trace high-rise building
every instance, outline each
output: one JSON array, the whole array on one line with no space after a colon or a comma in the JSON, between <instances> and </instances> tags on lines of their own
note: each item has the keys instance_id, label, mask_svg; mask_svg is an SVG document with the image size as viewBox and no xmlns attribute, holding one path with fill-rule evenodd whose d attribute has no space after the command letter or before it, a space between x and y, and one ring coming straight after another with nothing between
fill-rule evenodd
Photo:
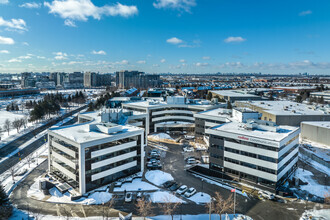
<instances>
[{"instance_id":1,"label":"high-rise building","mask_svg":"<svg viewBox=\"0 0 330 220\"><path fill-rule=\"evenodd\" d=\"M97 86L97 74L94 72L85 72L84 75L84 85L85 89L87 87L91 88L89 87L93 87Z\"/></svg>"},{"instance_id":2,"label":"high-rise building","mask_svg":"<svg viewBox=\"0 0 330 220\"><path fill-rule=\"evenodd\" d=\"M116 72L116 84L118 88L127 89L134 87L136 88L140 88L157 87L160 85L160 77L159 75L151 74L145 74L144 72L123 70L123 71Z\"/></svg>"}]
</instances>

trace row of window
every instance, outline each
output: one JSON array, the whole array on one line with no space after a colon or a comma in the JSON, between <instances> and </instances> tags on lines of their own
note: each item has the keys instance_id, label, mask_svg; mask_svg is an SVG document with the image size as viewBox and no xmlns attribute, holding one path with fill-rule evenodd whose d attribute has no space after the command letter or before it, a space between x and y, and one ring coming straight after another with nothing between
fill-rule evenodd
<instances>
[{"instance_id":1,"label":"row of window","mask_svg":"<svg viewBox=\"0 0 330 220\"><path fill-rule=\"evenodd\" d=\"M242 155L258 159L270 162L277 163L277 159L266 156L260 155L253 153L240 150L234 149L227 147L225 147L225 151L233 153Z\"/></svg>"},{"instance_id":2,"label":"row of window","mask_svg":"<svg viewBox=\"0 0 330 220\"><path fill-rule=\"evenodd\" d=\"M279 148L279 152L280 151L286 147L288 145L294 141L298 138L299 138L299 134L297 135L291 139L282 146Z\"/></svg>"},{"instance_id":3,"label":"row of window","mask_svg":"<svg viewBox=\"0 0 330 220\"><path fill-rule=\"evenodd\" d=\"M285 164L281 166L282 167L278 169L278 173L281 173L282 170L286 168L288 164L290 164L298 155L298 151L294 156L289 159Z\"/></svg>"},{"instance_id":4,"label":"row of window","mask_svg":"<svg viewBox=\"0 0 330 220\"><path fill-rule=\"evenodd\" d=\"M289 150L284 154L280 157L278 161L280 162L282 160L294 150L300 145L297 144L295 145L291 148L289 149L291 150Z\"/></svg>"},{"instance_id":5,"label":"row of window","mask_svg":"<svg viewBox=\"0 0 330 220\"><path fill-rule=\"evenodd\" d=\"M258 166L254 164L249 163L237 160L230 158L224 157L224 160L228 162L229 162L243 166L258 170L269 173L274 174L276 174L276 170L271 169L260 166Z\"/></svg>"}]
</instances>

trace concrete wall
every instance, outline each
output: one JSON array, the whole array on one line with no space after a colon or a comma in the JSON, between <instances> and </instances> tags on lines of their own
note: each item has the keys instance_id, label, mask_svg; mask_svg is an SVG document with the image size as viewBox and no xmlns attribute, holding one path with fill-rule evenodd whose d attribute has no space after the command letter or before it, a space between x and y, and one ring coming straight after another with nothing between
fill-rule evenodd
<instances>
[{"instance_id":1,"label":"concrete wall","mask_svg":"<svg viewBox=\"0 0 330 220\"><path fill-rule=\"evenodd\" d=\"M330 145L330 129L328 128L320 127L313 125L307 124L303 122L301 124L301 137L302 139L306 139L322 144L326 145Z\"/></svg>"}]
</instances>

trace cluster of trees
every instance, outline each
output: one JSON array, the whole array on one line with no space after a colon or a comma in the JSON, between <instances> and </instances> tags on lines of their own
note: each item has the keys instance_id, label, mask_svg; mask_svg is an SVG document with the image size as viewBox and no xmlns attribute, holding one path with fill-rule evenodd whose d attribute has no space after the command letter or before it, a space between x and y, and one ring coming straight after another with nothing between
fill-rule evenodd
<instances>
[{"instance_id":1,"label":"cluster of trees","mask_svg":"<svg viewBox=\"0 0 330 220\"><path fill-rule=\"evenodd\" d=\"M19 108L17 104L13 102L9 104L6 106L6 111L19 111Z\"/></svg>"},{"instance_id":2,"label":"cluster of trees","mask_svg":"<svg viewBox=\"0 0 330 220\"><path fill-rule=\"evenodd\" d=\"M63 106L69 106L68 102L69 103L73 103L82 104L86 102L86 98L84 94L80 91L81 92L77 92L72 96L70 95L66 97L62 94L61 93L51 94L46 94L42 101L34 102L30 101L27 106L33 106L33 110L30 113L30 120L33 121L37 121L45 118L46 117L50 118L52 116L50 115L59 114L62 105Z\"/></svg>"},{"instance_id":3,"label":"cluster of trees","mask_svg":"<svg viewBox=\"0 0 330 220\"><path fill-rule=\"evenodd\" d=\"M107 105L107 101L112 98L115 97L120 97L120 94L115 92L110 92L112 93L106 92L108 93L103 94L93 102L91 102L89 103L87 111L93 111L99 109L103 106L105 106Z\"/></svg>"},{"instance_id":4,"label":"cluster of trees","mask_svg":"<svg viewBox=\"0 0 330 220\"><path fill-rule=\"evenodd\" d=\"M11 129L13 128L17 130L17 133L19 133L19 132L22 127L26 128L28 122L28 118L26 117L19 119L15 118L13 122L8 119L5 120L3 127L0 127L0 134L4 131L8 133L8 137Z\"/></svg>"},{"instance_id":5,"label":"cluster of trees","mask_svg":"<svg viewBox=\"0 0 330 220\"><path fill-rule=\"evenodd\" d=\"M307 100L308 99L310 104L315 103L324 104L325 102L323 96L319 97L312 96L311 97L310 92L306 91L304 92L300 92L300 94L296 96L296 97L295 101L299 103L303 103L302 102Z\"/></svg>"},{"instance_id":6,"label":"cluster of trees","mask_svg":"<svg viewBox=\"0 0 330 220\"><path fill-rule=\"evenodd\" d=\"M9 218L12 214L13 208L9 201L8 197L2 185L0 185L0 219L9 219Z\"/></svg>"}]
</instances>

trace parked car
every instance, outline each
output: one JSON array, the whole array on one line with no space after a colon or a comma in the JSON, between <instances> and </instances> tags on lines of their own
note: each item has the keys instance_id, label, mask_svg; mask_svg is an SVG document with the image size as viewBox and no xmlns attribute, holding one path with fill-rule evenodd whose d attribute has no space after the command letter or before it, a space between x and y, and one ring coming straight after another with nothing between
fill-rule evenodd
<instances>
[{"instance_id":1,"label":"parked car","mask_svg":"<svg viewBox=\"0 0 330 220\"><path fill-rule=\"evenodd\" d=\"M121 187L123 183L118 181L116 183L115 181L114 187Z\"/></svg>"},{"instance_id":2,"label":"parked car","mask_svg":"<svg viewBox=\"0 0 330 220\"><path fill-rule=\"evenodd\" d=\"M175 182L176 181L168 181L166 182L162 185L166 188L168 188L172 186Z\"/></svg>"},{"instance_id":3,"label":"parked car","mask_svg":"<svg viewBox=\"0 0 330 220\"><path fill-rule=\"evenodd\" d=\"M176 191L179 187L180 185L176 183L175 183L169 188L171 192L172 191Z\"/></svg>"},{"instance_id":4,"label":"parked car","mask_svg":"<svg viewBox=\"0 0 330 220\"><path fill-rule=\"evenodd\" d=\"M188 189L189 188L185 185L183 185L178 189L177 189L176 193L181 195L185 193Z\"/></svg>"},{"instance_id":5,"label":"parked car","mask_svg":"<svg viewBox=\"0 0 330 220\"><path fill-rule=\"evenodd\" d=\"M136 201L139 201L143 199L143 193L142 192L138 192L136 197Z\"/></svg>"},{"instance_id":6,"label":"parked car","mask_svg":"<svg viewBox=\"0 0 330 220\"><path fill-rule=\"evenodd\" d=\"M190 158L187 160L187 164L196 164L197 162L195 158Z\"/></svg>"},{"instance_id":7,"label":"parked car","mask_svg":"<svg viewBox=\"0 0 330 220\"><path fill-rule=\"evenodd\" d=\"M132 200L133 195L132 192L127 192L125 196L125 202L131 202Z\"/></svg>"},{"instance_id":8,"label":"parked car","mask_svg":"<svg viewBox=\"0 0 330 220\"><path fill-rule=\"evenodd\" d=\"M188 198L195 194L196 193L196 189L192 187L188 189L184 194L184 196L188 197Z\"/></svg>"},{"instance_id":9,"label":"parked car","mask_svg":"<svg viewBox=\"0 0 330 220\"><path fill-rule=\"evenodd\" d=\"M273 200L275 197L275 195L269 192L265 191L260 191L259 190L258 195L266 199Z\"/></svg>"}]
</instances>

